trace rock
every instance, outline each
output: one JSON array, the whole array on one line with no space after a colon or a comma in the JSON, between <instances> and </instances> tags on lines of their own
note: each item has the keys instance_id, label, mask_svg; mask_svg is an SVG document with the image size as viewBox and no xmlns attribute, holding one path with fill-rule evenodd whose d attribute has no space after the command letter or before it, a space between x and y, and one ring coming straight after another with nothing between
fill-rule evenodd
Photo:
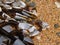
<instances>
[{"instance_id":1,"label":"rock","mask_svg":"<svg viewBox=\"0 0 60 45\"><path fill-rule=\"evenodd\" d=\"M59 26L59 24L54 24L54 28L58 28Z\"/></svg>"},{"instance_id":2,"label":"rock","mask_svg":"<svg viewBox=\"0 0 60 45\"><path fill-rule=\"evenodd\" d=\"M60 36L60 32L57 32L56 34L59 38Z\"/></svg>"},{"instance_id":3,"label":"rock","mask_svg":"<svg viewBox=\"0 0 60 45\"><path fill-rule=\"evenodd\" d=\"M55 5L58 7L56 8L60 8L60 3L59 2L55 2Z\"/></svg>"},{"instance_id":4,"label":"rock","mask_svg":"<svg viewBox=\"0 0 60 45\"><path fill-rule=\"evenodd\" d=\"M36 6L35 2L31 2L30 5L31 7L35 7Z\"/></svg>"}]
</instances>

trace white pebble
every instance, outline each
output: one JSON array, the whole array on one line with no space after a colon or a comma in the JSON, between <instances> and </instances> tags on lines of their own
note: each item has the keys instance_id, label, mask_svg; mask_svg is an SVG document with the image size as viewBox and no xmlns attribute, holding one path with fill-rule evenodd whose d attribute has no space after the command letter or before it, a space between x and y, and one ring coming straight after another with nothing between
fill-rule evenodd
<instances>
[{"instance_id":1,"label":"white pebble","mask_svg":"<svg viewBox=\"0 0 60 45\"><path fill-rule=\"evenodd\" d=\"M58 7L56 8L60 8L60 3L59 2L55 2L55 5Z\"/></svg>"}]
</instances>

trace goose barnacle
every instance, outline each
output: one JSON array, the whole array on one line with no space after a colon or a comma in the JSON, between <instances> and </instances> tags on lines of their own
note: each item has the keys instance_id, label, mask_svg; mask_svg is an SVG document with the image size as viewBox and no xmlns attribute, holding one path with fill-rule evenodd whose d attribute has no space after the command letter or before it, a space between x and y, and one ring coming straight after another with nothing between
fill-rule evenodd
<instances>
[{"instance_id":1,"label":"goose barnacle","mask_svg":"<svg viewBox=\"0 0 60 45\"><path fill-rule=\"evenodd\" d=\"M11 26L9 25L5 25L7 26L1 27L8 32L11 32L12 30Z\"/></svg>"},{"instance_id":2,"label":"goose barnacle","mask_svg":"<svg viewBox=\"0 0 60 45\"><path fill-rule=\"evenodd\" d=\"M32 37L38 35L40 32L39 31L35 29L33 32L31 32L29 36Z\"/></svg>"},{"instance_id":3,"label":"goose barnacle","mask_svg":"<svg viewBox=\"0 0 60 45\"><path fill-rule=\"evenodd\" d=\"M18 1L16 2L15 2L12 4L13 8L17 9L21 9L26 7L26 4L22 1Z\"/></svg>"},{"instance_id":4,"label":"goose barnacle","mask_svg":"<svg viewBox=\"0 0 60 45\"><path fill-rule=\"evenodd\" d=\"M15 1L13 0L2 0L3 3L8 4L13 3Z\"/></svg>"},{"instance_id":5,"label":"goose barnacle","mask_svg":"<svg viewBox=\"0 0 60 45\"><path fill-rule=\"evenodd\" d=\"M24 41L28 42L32 44L34 44L32 39L29 37L24 37Z\"/></svg>"},{"instance_id":6,"label":"goose barnacle","mask_svg":"<svg viewBox=\"0 0 60 45\"><path fill-rule=\"evenodd\" d=\"M6 9L11 9L13 8L9 5L5 4L2 6Z\"/></svg>"},{"instance_id":7,"label":"goose barnacle","mask_svg":"<svg viewBox=\"0 0 60 45\"><path fill-rule=\"evenodd\" d=\"M29 29L31 26L31 24L27 23L19 23L18 27L22 29Z\"/></svg>"}]
</instances>

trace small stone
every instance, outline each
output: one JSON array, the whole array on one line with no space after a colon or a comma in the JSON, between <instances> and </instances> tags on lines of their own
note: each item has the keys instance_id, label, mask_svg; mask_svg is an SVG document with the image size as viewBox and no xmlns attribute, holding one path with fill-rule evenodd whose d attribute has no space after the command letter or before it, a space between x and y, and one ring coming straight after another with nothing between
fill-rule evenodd
<instances>
[{"instance_id":1,"label":"small stone","mask_svg":"<svg viewBox=\"0 0 60 45\"><path fill-rule=\"evenodd\" d=\"M54 24L54 27L57 28L59 27L59 24Z\"/></svg>"},{"instance_id":2,"label":"small stone","mask_svg":"<svg viewBox=\"0 0 60 45\"><path fill-rule=\"evenodd\" d=\"M35 2L31 2L30 5L31 7L35 7L36 6Z\"/></svg>"},{"instance_id":3,"label":"small stone","mask_svg":"<svg viewBox=\"0 0 60 45\"><path fill-rule=\"evenodd\" d=\"M56 7L59 8L60 8L60 2L55 2Z\"/></svg>"},{"instance_id":4,"label":"small stone","mask_svg":"<svg viewBox=\"0 0 60 45\"><path fill-rule=\"evenodd\" d=\"M60 36L60 32L57 32L56 34L59 38Z\"/></svg>"}]
</instances>

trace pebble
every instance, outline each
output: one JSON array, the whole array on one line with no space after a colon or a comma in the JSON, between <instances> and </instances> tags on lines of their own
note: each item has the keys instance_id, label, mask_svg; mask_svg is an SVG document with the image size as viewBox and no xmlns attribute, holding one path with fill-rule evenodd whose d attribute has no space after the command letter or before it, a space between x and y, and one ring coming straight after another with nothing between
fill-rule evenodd
<instances>
[{"instance_id":1,"label":"pebble","mask_svg":"<svg viewBox=\"0 0 60 45\"><path fill-rule=\"evenodd\" d=\"M35 2L31 2L30 5L31 7L35 7L36 6Z\"/></svg>"},{"instance_id":2,"label":"pebble","mask_svg":"<svg viewBox=\"0 0 60 45\"><path fill-rule=\"evenodd\" d=\"M60 8L60 3L59 2L55 2L56 7L59 8Z\"/></svg>"},{"instance_id":3,"label":"pebble","mask_svg":"<svg viewBox=\"0 0 60 45\"><path fill-rule=\"evenodd\" d=\"M54 28L58 28L59 26L59 24L54 24Z\"/></svg>"},{"instance_id":4,"label":"pebble","mask_svg":"<svg viewBox=\"0 0 60 45\"><path fill-rule=\"evenodd\" d=\"M56 34L59 38L60 36L60 32L57 32Z\"/></svg>"}]
</instances>

